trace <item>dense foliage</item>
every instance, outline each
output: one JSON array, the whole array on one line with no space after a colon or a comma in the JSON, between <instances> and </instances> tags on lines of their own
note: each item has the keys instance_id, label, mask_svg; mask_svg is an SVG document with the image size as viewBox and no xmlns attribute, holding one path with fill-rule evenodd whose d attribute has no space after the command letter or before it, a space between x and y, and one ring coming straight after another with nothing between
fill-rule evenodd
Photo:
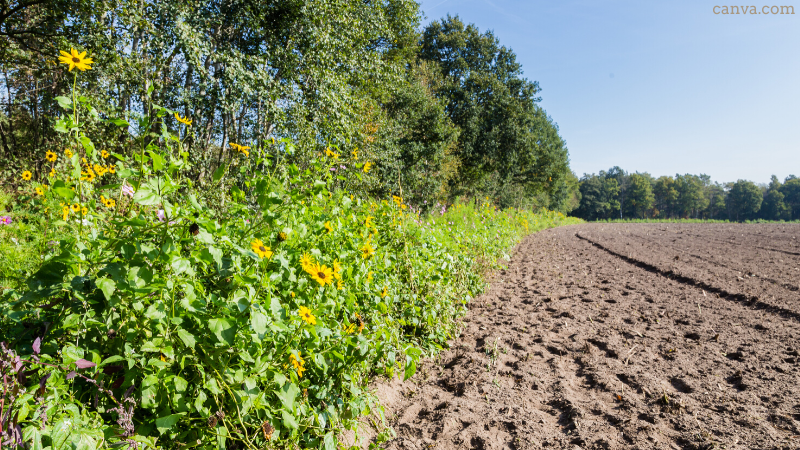
<instances>
[{"instance_id":1,"label":"dense foliage","mask_svg":"<svg viewBox=\"0 0 800 450\"><path fill-rule=\"evenodd\" d=\"M567 186L568 158L566 144L558 134L558 127L538 104L539 83L522 78L522 69L513 51L501 45L491 31L481 34L475 25L466 25L457 17L449 17L433 22L423 30L420 58L435 62L444 79L435 91L446 101L447 113L459 130L458 154L461 167L458 180L453 184L456 192L482 195L487 194L504 204L519 206L537 204L554 209L564 209L568 198Z\"/></svg>"},{"instance_id":2,"label":"dense foliage","mask_svg":"<svg viewBox=\"0 0 800 450\"><path fill-rule=\"evenodd\" d=\"M4 391L0 403L0 438L5 446L31 445L35 448L97 448L102 444L170 448L193 446L225 448L259 448L269 444L334 449L339 432L376 407L365 387L371 374L412 376L420 356L432 354L457 334L457 321L467 302L482 289L481 274L526 232L569 222L561 213L497 209L489 203L453 207L434 203L438 214L422 217L397 194L380 200L349 189L371 175L373 163L355 150L345 157L337 146L307 148L287 138L265 142L257 148L231 142L234 154L221 159L205 188L198 188L189 149L196 138L191 120L151 100L160 94L153 88L146 93L146 112L102 117L90 98L80 94L78 71L97 63L83 52L64 52L59 61L75 69L72 95L55 97L62 112L53 125L63 149L40 154L43 172L22 171L14 215L2 216L3 246L20 248L2 258L3 289L0 310L0 365ZM302 168L295 162L298 152L308 156Z\"/></svg>"},{"instance_id":3,"label":"dense foliage","mask_svg":"<svg viewBox=\"0 0 800 450\"><path fill-rule=\"evenodd\" d=\"M674 177L666 176L655 178L647 173L628 173L617 166L597 174L586 174L581 178L578 190L580 195L579 206L573 211L574 215L589 220L628 219L676 219L680 218L718 220L748 221L753 220L800 220L800 179L791 174L782 184L774 175L769 184L760 186L745 179L723 184L712 182L708 175L678 174Z\"/></svg>"},{"instance_id":4,"label":"dense foliage","mask_svg":"<svg viewBox=\"0 0 800 450\"><path fill-rule=\"evenodd\" d=\"M482 122L477 128L451 114L461 106L446 91L458 83L440 59L424 56L425 34L418 33L419 5L411 0L226 2L13 0L0 3L0 64L3 70L0 116L0 209L0 371L4 388L0 403L0 446L61 449L94 449L102 446L235 448L337 448L338 433L353 426L360 415L382 411L364 387L375 374L411 376L419 358L441 349L458 331L457 321L467 302L483 288L483 277L523 235L547 227L576 222L558 212L517 208L534 205L567 210L577 183L567 168L567 151L554 123L536 103L537 84L523 79L512 52L470 26L476 57L461 65L493 91L481 93L465 84L464 107ZM500 66L485 64L502 54Z\"/></svg>"},{"instance_id":5,"label":"dense foliage","mask_svg":"<svg viewBox=\"0 0 800 450\"><path fill-rule=\"evenodd\" d=\"M568 151L554 123L537 104L538 84L521 78L522 69L511 50L501 46L491 33L480 34L475 26L465 27L456 17L433 23L419 33L420 6L412 0L352 1L331 2L285 0L262 2L239 0L219 2L158 0L154 2L83 0L79 2L14 0L0 3L0 129L0 182L17 187L22 163L37 176L47 171L37 156L48 150L58 150L63 144L52 126L61 111L55 98L72 84L72 76L56 63L60 50L88 51L96 64L81 77L80 95L92 99L96 114L103 118L146 113L155 105L173 110L192 121L192 133L183 145L193 171L185 175L197 185L212 186L212 175L226 158L236 154L230 143L247 145L260 152L271 139L291 138L298 150L289 159L304 170L315 145L338 146L346 156L354 151L374 163L373 175L344 187L379 197L402 191L409 203L425 211L436 201L451 201L461 194L481 199L487 195L502 206L538 206L565 211L568 206ZM100 126L90 131L97 140L101 137L118 153L131 155L114 127ZM170 118L167 125L174 127L179 123ZM443 55L460 53L454 60Z\"/></svg>"}]
</instances>

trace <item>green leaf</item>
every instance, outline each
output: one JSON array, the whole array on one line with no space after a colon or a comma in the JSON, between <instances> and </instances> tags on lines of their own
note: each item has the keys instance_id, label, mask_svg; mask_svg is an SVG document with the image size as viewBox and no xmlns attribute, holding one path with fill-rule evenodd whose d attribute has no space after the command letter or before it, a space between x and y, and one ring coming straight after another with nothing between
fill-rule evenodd
<instances>
[{"instance_id":1,"label":"green leaf","mask_svg":"<svg viewBox=\"0 0 800 450\"><path fill-rule=\"evenodd\" d=\"M267 330L267 316L259 311L253 311L251 314L251 325L253 329L259 336L263 338Z\"/></svg>"},{"instance_id":2,"label":"green leaf","mask_svg":"<svg viewBox=\"0 0 800 450\"><path fill-rule=\"evenodd\" d=\"M195 345L195 339L193 335L184 329L178 329L177 332L178 336L184 344L188 347L193 349Z\"/></svg>"},{"instance_id":3,"label":"green leaf","mask_svg":"<svg viewBox=\"0 0 800 450\"><path fill-rule=\"evenodd\" d=\"M221 344L224 343L231 346L234 344L236 332L236 324L225 318L218 318L209 320L209 328Z\"/></svg>"},{"instance_id":4,"label":"green leaf","mask_svg":"<svg viewBox=\"0 0 800 450\"><path fill-rule=\"evenodd\" d=\"M218 168L217 168L213 174L213 182L215 183L219 182L224 175L225 172L227 168L227 166L223 164Z\"/></svg>"},{"instance_id":5,"label":"green leaf","mask_svg":"<svg viewBox=\"0 0 800 450\"><path fill-rule=\"evenodd\" d=\"M72 200L76 196L76 192L72 189L68 188L62 180L57 180L53 185L52 190L58 195L63 198L67 200Z\"/></svg>"},{"instance_id":6,"label":"green leaf","mask_svg":"<svg viewBox=\"0 0 800 450\"><path fill-rule=\"evenodd\" d=\"M43 450L42 441L42 435L38 427L33 425L30 425L23 429L23 434L22 438L24 443L29 443L30 447L28 448L31 450Z\"/></svg>"},{"instance_id":7,"label":"green leaf","mask_svg":"<svg viewBox=\"0 0 800 450\"><path fill-rule=\"evenodd\" d=\"M73 105L72 99L69 98L64 96L59 96L55 98L61 108L67 111L71 110L72 108L72 103Z\"/></svg>"},{"instance_id":8,"label":"green leaf","mask_svg":"<svg viewBox=\"0 0 800 450\"><path fill-rule=\"evenodd\" d=\"M135 192L133 199L138 204L145 206L149 206L158 205L162 203L161 197L147 185L142 185L139 190Z\"/></svg>"},{"instance_id":9,"label":"green leaf","mask_svg":"<svg viewBox=\"0 0 800 450\"><path fill-rule=\"evenodd\" d=\"M290 413L284 410L282 410L282 415L283 423L286 428L293 429L297 429L298 425L296 420L294 416Z\"/></svg>"},{"instance_id":10,"label":"green leaf","mask_svg":"<svg viewBox=\"0 0 800 450\"><path fill-rule=\"evenodd\" d=\"M407 361L404 374L404 381L408 380L410 378L415 374L416 370L416 361L412 359L407 358Z\"/></svg>"},{"instance_id":11,"label":"green leaf","mask_svg":"<svg viewBox=\"0 0 800 450\"><path fill-rule=\"evenodd\" d=\"M66 441L73 430L70 419L64 418L53 424L50 435L51 445L50 447L54 450L61 450L65 448Z\"/></svg>"},{"instance_id":12,"label":"green leaf","mask_svg":"<svg viewBox=\"0 0 800 450\"><path fill-rule=\"evenodd\" d=\"M119 118L113 118L108 120L108 122L121 127L128 127L131 125L125 119Z\"/></svg>"},{"instance_id":13,"label":"green leaf","mask_svg":"<svg viewBox=\"0 0 800 450\"><path fill-rule=\"evenodd\" d=\"M294 406L295 400L300 391L298 387L293 383L289 382L284 384L282 388L276 392L276 394L283 405L288 411L292 411Z\"/></svg>"},{"instance_id":14,"label":"green leaf","mask_svg":"<svg viewBox=\"0 0 800 450\"><path fill-rule=\"evenodd\" d=\"M329 432L325 435L324 440L324 444L325 450L336 450L336 446L335 439L332 432Z\"/></svg>"},{"instance_id":15,"label":"green leaf","mask_svg":"<svg viewBox=\"0 0 800 450\"><path fill-rule=\"evenodd\" d=\"M222 268L222 251L216 247L210 246L202 251L200 257L205 261L209 263L215 263L218 268Z\"/></svg>"},{"instance_id":16,"label":"green leaf","mask_svg":"<svg viewBox=\"0 0 800 450\"><path fill-rule=\"evenodd\" d=\"M206 399L207 399L207 396L203 390L199 390L194 402L195 409L199 412L202 412L204 408L204 404Z\"/></svg>"},{"instance_id":17,"label":"green leaf","mask_svg":"<svg viewBox=\"0 0 800 450\"><path fill-rule=\"evenodd\" d=\"M119 355L114 355L107 358L101 362L97 367L101 367L107 364L113 363L114 362L121 361L125 360L125 358Z\"/></svg>"},{"instance_id":18,"label":"green leaf","mask_svg":"<svg viewBox=\"0 0 800 450\"><path fill-rule=\"evenodd\" d=\"M152 159L153 164L153 168L156 172L157 171L163 170L165 166L164 162L164 158L159 154L153 151L148 151Z\"/></svg>"},{"instance_id":19,"label":"green leaf","mask_svg":"<svg viewBox=\"0 0 800 450\"><path fill-rule=\"evenodd\" d=\"M89 158L94 157L95 153L95 147L91 139L86 136L80 136L79 140L86 151L88 156L91 157Z\"/></svg>"},{"instance_id":20,"label":"green leaf","mask_svg":"<svg viewBox=\"0 0 800 450\"><path fill-rule=\"evenodd\" d=\"M194 272L188 260L184 258L179 257L175 257L172 262L171 266L176 275L179 275L183 273L186 273L193 277Z\"/></svg>"},{"instance_id":21,"label":"green leaf","mask_svg":"<svg viewBox=\"0 0 800 450\"><path fill-rule=\"evenodd\" d=\"M107 301L110 301L111 298L116 289L116 283L111 279L107 278L104 278L96 280L96 284L98 288L102 291Z\"/></svg>"},{"instance_id":22,"label":"green leaf","mask_svg":"<svg viewBox=\"0 0 800 450\"><path fill-rule=\"evenodd\" d=\"M180 413L176 414L172 414L162 417L156 419L156 426L160 434L164 434L165 433L176 424L185 413Z\"/></svg>"}]
</instances>

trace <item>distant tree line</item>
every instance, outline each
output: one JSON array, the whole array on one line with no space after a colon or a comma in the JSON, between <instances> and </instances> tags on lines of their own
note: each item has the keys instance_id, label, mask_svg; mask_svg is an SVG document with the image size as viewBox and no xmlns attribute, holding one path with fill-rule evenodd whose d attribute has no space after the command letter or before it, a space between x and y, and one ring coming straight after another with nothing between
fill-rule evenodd
<instances>
[{"instance_id":1,"label":"distant tree line","mask_svg":"<svg viewBox=\"0 0 800 450\"><path fill-rule=\"evenodd\" d=\"M696 175L690 174L654 177L647 173L629 173L616 166L606 171L601 171L597 174L583 174L578 185L578 207L570 214L588 220L623 218L657 218L661 219L690 218L742 221L759 219L770 220L800 220L800 179L793 175L788 176L783 182L773 175L769 184L759 185L747 180L724 183L713 182L709 176L704 174Z\"/></svg>"}]
</instances>

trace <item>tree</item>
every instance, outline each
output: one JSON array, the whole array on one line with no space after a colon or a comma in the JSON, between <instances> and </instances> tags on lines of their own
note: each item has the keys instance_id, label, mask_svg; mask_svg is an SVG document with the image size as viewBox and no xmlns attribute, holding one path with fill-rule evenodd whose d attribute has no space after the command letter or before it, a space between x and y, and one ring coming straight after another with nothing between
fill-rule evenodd
<instances>
[{"instance_id":1,"label":"tree","mask_svg":"<svg viewBox=\"0 0 800 450\"><path fill-rule=\"evenodd\" d=\"M557 126L541 107L537 106L539 85L522 77L522 69L512 50L500 45L492 31L481 33L475 25L466 25L457 17L448 16L441 20L432 22L423 31L420 53L420 58L437 64L446 82L438 89L438 95L446 101L448 116L460 129L457 153L461 168L456 183L456 191L478 196L482 191L500 198L498 187L507 190L512 185L522 186L518 191L535 198L539 193L547 193L549 208L560 208L568 200L566 179L569 168L566 144L559 135Z\"/></svg>"},{"instance_id":2,"label":"tree","mask_svg":"<svg viewBox=\"0 0 800 450\"><path fill-rule=\"evenodd\" d=\"M57 145L59 135L40 133L59 111L54 97L63 93L72 79L63 69L53 70L51 62L60 50L87 50L96 64L79 78L79 94L92 98L100 116L117 116L120 110L132 110L134 114L148 114L150 103L170 108L193 120L191 137L186 141L198 178L210 173L222 160L230 142L250 145L256 153L266 151L262 145L269 136L288 136L299 142L296 163L305 165L309 153L329 144L366 148L363 106L372 89L384 89L405 82L403 75L409 49L418 43L419 5L411 0L385 0L377 2L346 0L333 3L322 0L261 2L250 0L211 2L201 0L141 2L129 0L52 2L31 6L25 14L16 14L0 24L0 64L12 69L0 82L0 90L9 96L0 138L8 137L6 151L16 156L41 154L42 149ZM37 14L25 39L8 34L29 26L22 22Z\"/></svg>"},{"instance_id":3,"label":"tree","mask_svg":"<svg viewBox=\"0 0 800 450\"><path fill-rule=\"evenodd\" d=\"M784 201L784 195L781 191L782 185L776 176L773 175L765 193L760 211L760 217L767 220L783 220L789 218L789 210Z\"/></svg>"},{"instance_id":4,"label":"tree","mask_svg":"<svg viewBox=\"0 0 800 450\"><path fill-rule=\"evenodd\" d=\"M627 194L624 201L623 208L624 214L630 217L645 218L646 213L652 208L655 200L649 179L641 174L635 173L628 176L628 183Z\"/></svg>"},{"instance_id":5,"label":"tree","mask_svg":"<svg viewBox=\"0 0 800 450\"><path fill-rule=\"evenodd\" d=\"M780 191L784 196L784 202L789 209L789 213L791 220L796 220L800 219L800 179L791 175L785 179L783 186L781 186Z\"/></svg>"},{"instance_id":6,"label":"tree","mask_svg":"<svg viewBox=\"0 0 800 450\"><path fill-rule=\"evenodd\" d=\"M381 184L367 187L372 194L381 197L403 193L406 202L424 210L433 207L437 201L445 202L448 195L448 183L457 173L457 160L453 154L458 136L458 130L449 119L445 112L443 103L433 95L432 90L437 82L436 75L425 63L418 65L413 65L408 69L407 82L392 87L390 95L383 99L385 114L373 145L377 178Z\"/></svg>"},{"instance_id":7,"label":"tree","mask_svg":"<svg viewBox=\"0 0 800 450\"><path fill-rule=\"evenodd\" d=\"M706 208L708 200L704 194L704 180L696 175L686 174L684 175L676 175L675 180L675 189L677 193L676 205L678 214L683 217L697 217L700 211Z\"/></svg>"},{"instance_id":8,"label":"tree","mask_svg":"<svg viewBox=\"0 0 800 450\"><path fill-rule=\"evenodd\" d=\"M653 191L655 199L655 207L658 212L658 216L661 218L673 217L678 197L678 193L675 184L675 180L669 176L660 176L653 184Z\"/></svg>"},{"instance_id":9,"label":"tree","mask_svg":"<svg viewBox=\"0 0 800 450\"><path fill-rule=\"evenodd\" d=\"M708 201L706 208L704 212L704 217L710 219L714 219L718 218L720 213L724 212L726 208L725 199L725 191L723 187L717 183L707 186L706 191L706 197Z\"/></svg>"},{"instance_id":10,"label":"tree","mask_svg":"<svg viewBox=\"0 0 800 450\"><path fill-rule=\"evenodd\" d=\"M580 186L581 202L579 208L575 211L575 215L586 220L608 219L614 211L619 210L620 206L617 198L619 194L619 187L615 178L609 178L602 176L584 174L581 180Z\"/></svg>"},{"instance_id":11,"label":"tree","mask_svg":"<svg viewBox=\"0 0 800 450\"><path fill-rule=\"evenodd\" d=\"M727 205L729 212L733 218L738 221L754 218L755 214L759 211L762 201L762 193L757 185L747 180L739 180L732 185L727 197Z\"/></svg>"}]
</instances>

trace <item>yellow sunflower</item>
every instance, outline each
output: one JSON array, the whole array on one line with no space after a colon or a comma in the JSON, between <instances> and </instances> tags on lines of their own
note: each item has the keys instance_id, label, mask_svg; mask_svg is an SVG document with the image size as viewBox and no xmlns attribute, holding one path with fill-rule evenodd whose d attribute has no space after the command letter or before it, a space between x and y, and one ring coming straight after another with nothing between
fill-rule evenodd
<instances>
[{"instance_id":1,"label":"yellow sunflower","mask_svg":"<svg viewBox=\"0 0 800 450\"><path fill-rule=\"evenodd\" d=\"M372 166L372 164L371 162L367 162L364 164L363 171L364 173L368 173L370 170Z\"/></svg>"},{"instance_id":2,"label":"yellow sunflower","mask_svg":"<svg viewBox=\"0 0 800 450\"><path fill-rule=\"evenodd\" d=\"M362 253L362 258L366 259L374 255L375 254L375 250L368 241L360 249Z\"/></svg>"},{"instance_id":3,"label":"yellow sunflower","mask_svg":"<svg viewBox=\"0 0 800 450\"><path fill-rule=\"evenodd\" d=\"M288 237L286 233L284 232L279 232L277 235L279 241L286 241Z\"/></svg>"},{"instance_id":4,"label":"yellow sunflower","mask_svg":"<svg viewBox=\"0 0 800 450\"><path fill-rule=\"evenodd\" d=\"M312 278L319 283L322 287L333 282L333 273L332 269L324 265L319 264L315 264L312 270L309 271Z\"/></svg>"},{"instance_id":5,"label":"yellow sunflower","mask_svg":"<svg viewBox=\"0 0 800 450\"><path fill-rule=\"evenodd\" d=\"M60 52L62 56L59 57L60 62L69 66L70 73L74 68L78 68L79 70L84 71L88 69L91 69L90 65L93 64L93 60L86 57L87 51L79 54L78 51L73 48L70 53L63 51Z\"/></svg>"},{"instance_id":6,"label":"yellow sunflower","mask_svg":"<svg viewBox=\"0 0 800 450\"><path fill-rule=\"evenodd\" d=\"M92 182L95 178L96 175L95 175L94 171L91 170L91 168L87 167L87 170L81 172L82 175L81 180L84 181Z\"/></svg>"},{"instance_id":7,"label":"yellow sunflower","mask_svg":"<svg viewBox=\"0 0 800 450\"><path fill-rule=\"evenodd\" d=\"M85 206L81 208L81 214L82 216L86 216L88 214L88 210Z\"/></svg>"},{"instance_id":8,"label":"yellow sunflower","mask_svg":"<svg viewBox=\"0 0 800 450\"><path fill-rule=\"evenodd\" d=\"M329 221L325 223L324 226L329 233L333 231L333 228L330 222L331 221Z\"/></svg>"},{"instance_id":9,"label":"yellow sunflower","mask_svg":"<svg viewBox=\"0 0 800 450\"><path fill-rule=\"evenodd\" d=\"M67 220L70 213L70 208L67 206L63 206L62 209L62 218L65 222Z\"/></svg>"},{"instance_id":10,"label":"yellow sunflower","mask_svg":"<svg viewBox=\"0 0 800 450\"><path fill-rule=\"evenodd\" d=\"M45 195L41 187L36 187L35 190L36 195L41 196Z\"/></svg>"},{"instance_id":11,"label":"yellow sunflower","mask_svg":"<svg viewBox=\"0 0 800 450\"><path fill-rule=\"evenodd\" d=\"M372 224L371 222L373 218L372 216L368 216L365 220L365 226L368 227L372 226Z\"/></svg>"},{"instance_id":12,"label":"yellow sunflower","mask_svg":"<svg viewBox=\"0 0 800 450\"><path fill-rule=\"evenodd\" d=\"M104 203L107 208L114 208L115 206L115 200L113 199L107 199Z\"/></svg>"},{"instance_id":13,"label":"yellow sunflower","mask_svg":"<svg viewBox=\"0 0 800 450\"><path fill-rule=\"evenodd\" d=\"M26 171L23 172L21 176L23 180L28 181L30 181L32 178L32 174L31 172L26 170Z\"/></svg>"},{"instance_id":14,"label":"yellow sunflower","mask_svg":"<svg viewBox=\"0 0 800 450\"><path fill-rule=\"evenodd\" d=\"M381 297L384 298L388 295L388 287L386 286L384 286L382 292L380 294Z\"/></svg>"},{"instance_id":15,"label":"yellow sunflower","mask_svg":"<svg viewBox=\"0 0 800 450\"><path fill-rule=\"evenodd\" d=\"M341 280L341 272L342 268L340 263L338 261L334 261L333 268L333 275L335 279L340 280Z\"/></svg>"},{"instance_id":16,"label":"yellow sunflower","mask_svg":"<svg viewBox=\"0 0 800 450\"><path fill-rule=\"evenodd\" d=\"M56 174L56 172L54 168L50 170L49 177L54 177Z\"/></svg>"},{"instance_id":17,"label":"yellow sunflower","mask_svg":"<svg viewBox=\"0 0 800 450\"><path fill-rule=\"evenodd\" d=\"M311 273L312 270L314 266L314 263L312 258L310 254L306 253L304 253L300 260L301 267L307 272Z\"/></svg>"},{"instance_id":18,"label":"yellow sunflower","mask_svg":"<svg viewBox=\"0 0 800 450\"><path fill-rule=\"evenodd\" d=\"M332 157L335 159L338 159L340 155L338 153L334 152L329 148L328 149L327 147L325 152L327 156Z\"/></svg>"},{"instance_id":19,"label":"yellow sunflower","mask_svg":"<svg viewBox=\"0 0 800 450\"><path fill-rule=\"evenodd\" d=\"M71 205L71 208L73 212L77 213L81 210L81 206L78 204L76 203Z\"/></svg>"},{"instance_id":20,"label":"yellow sunflower","mask_svg":"<svg viewBox=\"0 0 800 450\"><path fill-rule=\"evenodd\" d=\"M311 325L316 325L316 317L312 314L310 309L304 306L300 306L298 313L302 320Z\"/></svg>"},{"instance_id":21,"label":"yellow sunflower","mask_svg":"<svg viewBox=\"0 0 800 450\"><path fill-rule=\"evenodd\" d=\"M47 151L46 153L46 157L47 161L51 162L55 162L57 158L57 156L54 152L50 151Z\"/></svg>"},{"instance_id":22,"label":"yellow sunflower","mask_svg":"<svg viewBox=\"0 0 800 450\"><path fill-rule=\"evenodd\" d=\"M302 373L306 370L304 367L304 361L300 354L299 350L296 357L294 354L290 354L290 361L293 366L297 371L298 377L302 378Z\"/></svg>"},{"instance_id":23,"label":"yellow sunflower","mask_svg":"<svg viewBox=\"0 0 800 450\"><path fill-rule=\"evenodd\" d=\"M174 116L177 121L185 125L190 126L191 126L193 120L186 117L182 117L177 113L175 113Z\"/></svg>"},{"instance_id":24,"label":"yellow sunflower","mask_svg":"<svg viewBox=\"0 0 800 450\"><path fill-rule=\"evenodd\" d=\"M251 242L251 247L256 254L261 258L270 258L273 253L269 247L265 246L263 242L259 239L255 239L255 240Z\"/></svg>"},{"instance_id":25,"label":"yellow sunflower","mask_svg":"<svg viewBox=\"0 0 800 450\"><path fill-rule=\"evenodd\" d=\"M106 150L102 150L101 153L101 157L104 158L108 158L109 156L109 152Z\"/></svg>"},{"instance_id":26,"label":"yellow sunflower","mask_svg":"<svg viewBox=\"0 0 800 450\"><path fill-rule=\"evenodd\" d=\"M353 150L352 153L353 158L356 159L358 158L358 152L357 150Z\"/></svg>"},{"instance_id":27,"label":"yellow sunflower","mask_svg":"<svg viewBox=\"0 0 800 450\"><path fill-rule=\"evenodd\" d=\"M365 326L364 322L360 314L356 313L355 316L356 316L356 320L358 324L358 331L360 334L363 330Z\"/></svg>"},{"instance_id":28,"label":"yellow sunflower","mask_svg":"<svg viewBox=\"0 0 800 450\"><path fill-rule=\"evenodd\" d=\"M69 149L65 149L64 152L65 157L68 158L72 158L73 154L73 152Z\"/></svg>"}]
</instances>

